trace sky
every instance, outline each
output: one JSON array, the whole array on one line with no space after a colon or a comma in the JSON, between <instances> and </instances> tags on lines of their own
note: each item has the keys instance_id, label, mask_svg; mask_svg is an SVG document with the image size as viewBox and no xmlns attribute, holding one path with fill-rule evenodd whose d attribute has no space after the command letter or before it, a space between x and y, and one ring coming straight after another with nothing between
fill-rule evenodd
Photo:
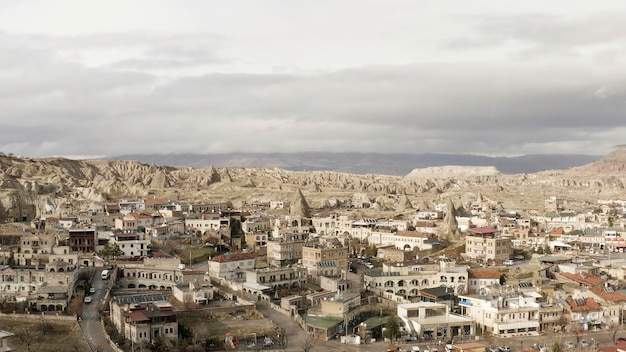
<instances>
[{"instance_id":1,"label":"sky","mask_svg":"<svg viewBox=\"0 0 626 352\"><path fill-rule=\"evenodd\" d=\"M561 154L605 155L626 137L626 4L622 1L480 1L403 0L229 1L95 0L85 1L43 0L0 0L0 152L24 156L109 156L132 154L329 151L333 152L430 153L468 153L486 155Z\"/></svg>"}]
</instances>

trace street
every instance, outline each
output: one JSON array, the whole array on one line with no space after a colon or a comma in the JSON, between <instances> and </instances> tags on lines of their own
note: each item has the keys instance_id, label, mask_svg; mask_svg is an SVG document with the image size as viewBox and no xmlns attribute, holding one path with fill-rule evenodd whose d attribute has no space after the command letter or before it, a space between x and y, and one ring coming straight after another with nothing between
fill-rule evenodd
<instances>
[{"instance_id":1,"label":"street","mask_svg":"<svg viewBox=\"0 0 626 352\"><path fill-rule=\"evenodd\" d=\"M96 292L91 295L93 300L92 303L83 303L83 307L80 324L84 336L93 351L104 352L115 352L107 340L106 333L102 324L100 321L100 316L98 311L98 307L105 294L105 283L101 278L102 268L96 269L91 280L91 286L95 288Z\"/></svg>"}]
</instances>

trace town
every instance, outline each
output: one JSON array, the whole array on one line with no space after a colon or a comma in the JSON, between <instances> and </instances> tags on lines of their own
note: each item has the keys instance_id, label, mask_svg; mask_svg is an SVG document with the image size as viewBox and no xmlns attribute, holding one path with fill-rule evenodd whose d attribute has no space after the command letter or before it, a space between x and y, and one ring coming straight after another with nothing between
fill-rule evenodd
<instances>
[{"instance_id":1,"label":"town","mask_svg":"<svg viewBox=\"0 0 626 352\"><path fill-rule=\"evenodd\" d=\"M483 352L592 350L617 351L624 338L626 245L624 209L626 200L599 200L595 203L577 204L575 212L568 200L554 195L532 209L504 209L500 201L477 194L468 202L448 198L432 203L411 201L405 196L398 198L398 217L360 217L359 209L376 210L364 203L339 202L328 209L311 209L304 195L299 189L291 199L249 202L236 209L231 203L189 202L154 197L91 205L57 217L44 214L34 219L5 219L15 230L0 233L0 288L1 318L40 321L40 333L56 321L77 322L86 345L73 345L66 350L133 351L287 350L292 351L479 351ZM35 331L4 324L0 330L0 351L24 350L38 338Z\"/></svg>"}]
</instances>

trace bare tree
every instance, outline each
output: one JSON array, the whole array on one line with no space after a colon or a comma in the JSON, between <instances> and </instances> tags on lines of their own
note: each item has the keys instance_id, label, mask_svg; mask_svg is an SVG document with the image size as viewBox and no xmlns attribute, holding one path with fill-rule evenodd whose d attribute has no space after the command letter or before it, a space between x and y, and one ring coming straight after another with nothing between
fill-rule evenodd
<instances>
[{"instance_id":1,"label":"bare tree","mask_svg":"<svg viewBox=\"0 0 626 352\"><path fill-rule=\"evenodd\" d=\"M35 344L38 339L38 334L32 328L30 324L26 325L18 332L15 335L20 342L24 345L25 345L26 349L27 352L31 352L31 346Z\"/></svg>"},{"instance_id":2,"label":"bare tree","mask_svg":"<svg viewBox=\"0 0 626 352\"><path fill-rule=\"evenodd\" d=\"M312 351L315 346L316 345L318 340L317 339L314 335L315 334L306 334L306 336L300 339L300 348L301 346L303 352L308 352Z\"/></svg>"},{"instance_id":3,"label":"bare tree","mask_svg":"<svg viewBox=\"0 0 626 352\"><path fill-rule=\"evenodd\" d=\"M614 343L616 339L616 336L621 329L621 325L615 323L611 323L607 326L607 330L609 334L611 337L611 341Z\"/></svg>"}]
</instances>

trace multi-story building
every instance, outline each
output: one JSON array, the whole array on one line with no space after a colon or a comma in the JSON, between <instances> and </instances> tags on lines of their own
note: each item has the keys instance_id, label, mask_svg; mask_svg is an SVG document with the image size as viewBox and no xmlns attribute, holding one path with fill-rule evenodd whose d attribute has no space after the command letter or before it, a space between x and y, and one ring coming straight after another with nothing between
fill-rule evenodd
<instances>
[{"instance_id":1,"label":"multi-story building","mask_svg":"<svg viewBox=\"0 0 626 352\"><path fill-rule=\"evenodd\" d=\"M218 256L214 257L208 260L209 277L217 279L234 280L244 281L246 278L246 271L255 267L255 253L237 252L231 252Z\"/></svg>"},{"instance_id":2,"label":"multi-story building","mask_svg":"<svg viewBox=\"0 0 626 352\"><path fill-rule=\"evenodd\" d=\"M417 302L419 303L399 304L397 307L397 315L404 324L404 327L409 331L411 335L428 340L442 339L443 340L456 338L458 336L474 335L474 322L472 319L459 315L450 312L449 305L430 302Z\"/></svg>"},{"instance_id":3,"label":"multi-story building","mask_svg":"<svg viewBox=\"0 0 626 352\"><path fill-rule=\"evenodd\" d=\"M120 270L117 283L121 288L159 289L164 290L174 286L178 283L184 281L181 263L179 258L162 256L157 252L153 258L144 257L142 262L126 262L118 264Z\"/></svg>"},{"instance_id":4,"label":"multi-story building","mask_svg":"<svg viewBox=\"0 0 626 352\"><path fill-rule=\"evenodd\" d=\"M302 249L302 264L308 271L309 275L316 278L320 276L340 276L342 272L347 272L348 268L348 248L340 246L328 246L320 244L313 245L305 245Z\"/></svg>"},{"instance_id":5,"label":"multi-story building","mask_svg":"<svg viewBox=\"0 0 626 352\"><path fill-rule=\"evenodd\" d=\"M257 269L250 269L246 270L246 283L253 283L269 287L275 291L284 288L288 289L302 287L307 282L307 270L301 267L267 267L269 268Z\"/></svg>"},{"instance_id":6,"label":"multi-story building","mask_svg":"<svg viewBox=\"0 0 626 352\"><path fill-rule=\"evenodd\" d=\"M208 231L218 231L222 229L227 229L230 225L230 220L228 217L224 217L219 213L205 213L200 216L196 218L192 217L185 218L185 229L193 231L197 233L204 234Z\"/></svg>"},{"instance_id":7,"label":"multi-story building","mask_svg":"<svg viewBox=\"0 0 626 352\"><path fill-rule=\"evenodd\" d=\"M219 213L230 209L227 203L196 203L190 205L190 212L197 214L210 213Z\"/></svg>"},{"instance_id":8,"label":"multi-story building","mask_svg":"<svg viewBox=\"0 0 626 352\"><path fill-rule=\"evenodd\" d=\"M283 237L277 240L268 241L266 245L267 247L267 260L269 265L279 267L290 264L295 264L298 260L302 259L302 249L306 241L305 239L307 235L291 234L293 235L283 235Z\"/></svg>"},{"instance_id":9,"label":"multi-story building","mask_svg":"<svg viewBox=\"0 0 626 352\"><path fill-rule=\"evenodd\" d=\"M540 311L542 307L539 301L543 297L531 288L533 286L520 283L520 287L524 286L521 290L510 288L502 287L495 291L486 291L478 295L459 295L459 304L462 314L474 320L482 333L489 332L495 335L515 334L520 333L529 334L538 334L540 330Z\"/></svg>"},{"instance_id":10,"label":"multi-story building","mask_svg":"<svg viewBox=\"0 0 626 352\"><path fill-rule=\"evenodd\" d=\"M411 261L403 262L391 262L383 264L383 271L378 271L374 270L367 272L364 276L364 285L370 290L381 293L388 293L407 298L418 297L420 289L444 286L452 289L457 294L467 292L467 288L468 274L466 266L456 266L455 260L445 259L438 262Z\"/></svg>"},{"instance_id":11,"label":"multi-story building","mask_svg":"<svg viewBox=\"0 0 626 352\"><path fill-rule=\"evenodd\" d=\"M500 263L511 258L513 253L511 241L509 237L502 237L500 231L494 228L486 227L480 228L468 228L465 242L466 244L466 251L465 255L467 259L474 260L481 260L487 263Z\"/></svg>"},{"instance_id":12,"label":"multi-story building","mask_svg":"<svg viewBox=\"0 0 626 352\"><path fill-rule=\"evenodd\" d=\"M115 327L120 334L130 340L135 344L145 343L150 344L154 343L156 339L161 338L176 341L178 337L178 329L177 316L173 306L168 302L166 297L162 294L145 294L141 295L121 296L115 296L111 303L111 319Z\"/></svg>"},{"instance_id":13,"label":"multi-story building","mask_svg":"<svg viewBox=\"0 0 626 352\"><path fill-rule=\"evenodd\" d=\"M95 253L97 244L97 230L94 228L75 228L69 229L68 240L69 246L71 251L76 251L82 253Z\"/></svg>"},{"instance_id":14,"label":"multi-story building","mask_svg":"<svg viewBox=\"0 0 626 352\"><path fill-rule=\"evenodd\" d=\"M116 244L123 254L119 257L143 257L147 255L151 248L151 244L150 240L145 233L133 232L135 233L122 233L114 234L109 240L109 242Z\"/></svg>"}]
</instances>

